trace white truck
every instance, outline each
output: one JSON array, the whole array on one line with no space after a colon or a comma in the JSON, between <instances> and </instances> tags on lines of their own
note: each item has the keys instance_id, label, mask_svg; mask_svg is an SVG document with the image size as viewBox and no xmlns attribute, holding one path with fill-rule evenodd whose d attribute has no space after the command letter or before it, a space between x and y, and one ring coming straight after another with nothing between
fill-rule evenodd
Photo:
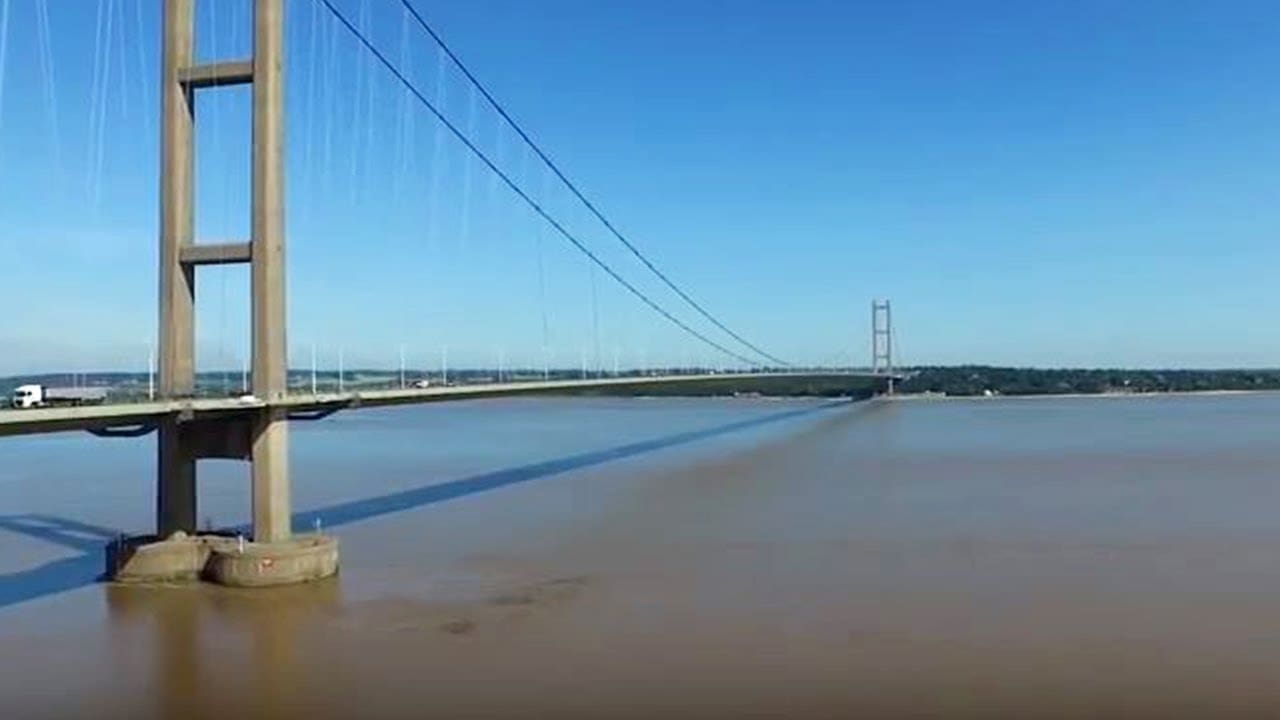
<instances>
[{"instance_id":1,"label":"white truck","mask_svg":"<svg viewBox=\"0 0 1280 720\"><path fill-rule=\"evenodd\" d=\"M37 384L27 384L16 387L11 398L11 406L16 409L26 409L51 406L97 404L106 401L107 392L105 388L77 387L49 387Z\"/></svg>"}]
</instances>

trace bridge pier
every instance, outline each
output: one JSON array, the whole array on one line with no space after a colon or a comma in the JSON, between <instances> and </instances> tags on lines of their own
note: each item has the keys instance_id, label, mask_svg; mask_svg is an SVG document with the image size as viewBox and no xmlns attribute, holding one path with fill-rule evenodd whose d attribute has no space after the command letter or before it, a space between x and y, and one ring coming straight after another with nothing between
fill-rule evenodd
<instances>
[{"instance_id":1,"label":"bridge pier","mask_svg":"<svg viewBox=\"0 0 1280 720\"><path fill-rule=\"evenodd\" d=\"M108 552L108 572L117 579L142 581L204 577L223 584L257 586L304 582L336 573L338 553L336 540L318 535L292 537L288 445L286 305L284 261L284 0L254 0L252 59L194 65L194 0L164 0L161 145L160 336L159 392L162 400L178 400L195 396L194 308L196 268L211 264L250 263L251 269L252 317L252 388L254 397L265 404L247 418L242 414L197 421L172 414L158 424L156 536L118 542ZM251 238L242 244L204 245L194 243L194 112L197 90L239 84L253 85ZM197 463L200 458L235 458L251 462L253 538L197 535Z\"/></svg>"},{"instance_id":2,"label":"bridge pier","mask_svg":"<svg viewBox=\"0 0 1280 720\"><path fill-rule=\"evenodd\" d=\"M194 533L197 528L196 456L189 440L185 437L184 428L174 419L166 419L159 424L157 431L157 494L156 525L158 537L168 537L176 532Z\"/></svg>"},{"instance_id":3,"label":"bridge pier","mask_svg":"<svg viewBox=\"0 0 1280 720\"><path fill-rule=\"evenodd\" d=\"M161 134L159 346L158 391L161 398L191 397L195 385L194 344L195 267L182 263L183 250L193 244L193 210L194 92L179 80L183 69L192 63L194 49L192 1L181 0L164 3L163 71L161 93ZM158 425L156 532L163 538L177 531L194 532L196 528L196 456L183 428L176 418L167 418Z\"/></svg>"},{"instance_id":4,"label":"bridge pier","mask_svg":"<svg viewBox=\"0 0 1280 720\"><path fill-rule=\"evenodd\" d=\"M289 540L291 533L290 491L288 465L288 429L287 420L281 410L271 409L261 412L256 420L252 449L252 493L254 540L258 542L280 542Z\"/></svg>"}]
</instances>

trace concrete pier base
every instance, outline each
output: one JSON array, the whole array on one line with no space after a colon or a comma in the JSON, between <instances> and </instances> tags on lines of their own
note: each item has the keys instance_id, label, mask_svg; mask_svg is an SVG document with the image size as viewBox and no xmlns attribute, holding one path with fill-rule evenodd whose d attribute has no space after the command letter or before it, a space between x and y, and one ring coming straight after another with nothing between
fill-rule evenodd
<instances>
[{"instance_id":1,"label":"concrete pier base","mask_svg":"<svg viewBox=\"0 0 1280 720\"><path fill-rule=\"evenodd\" d=\"M167 538L160 538L154 535L121 538L108 544L106 554L106 574L112 581L130 583L189 582L200 579L209 556L208 543L197 536L189 536L182 532L177 532Z\"/></svg>"},{"instance_id":2,"label":"concrete pier base","mask_svg":"<svg viewBox=\"0 0 1280 720\"><path fill-rule=\"evenodd\" d=\"M219 584L238 587L263 587L302 583L326 578L336 574L338 566L338 543L335 537L322 535L305 535L278 542L233 544L220 544L213 547L205 570L205 579Z\"/></svg>"},{"instance_id":3,"label":"concrete pier base","mask_svg":"<svg viewBox=\"0 0 1280 720\"><path fill-rule=\"evenodd\" d=\"M106 555L106 574L113 581L125 583L170 583L203 580L234 587L265 587L303 583L336 575L338 565L338 544L335 537L323 535L301 535L280 542L258 543L225 534L188 535L178 532L164 539L151 536L123 538L109 544Z\"/></svg>"}]
</instances>

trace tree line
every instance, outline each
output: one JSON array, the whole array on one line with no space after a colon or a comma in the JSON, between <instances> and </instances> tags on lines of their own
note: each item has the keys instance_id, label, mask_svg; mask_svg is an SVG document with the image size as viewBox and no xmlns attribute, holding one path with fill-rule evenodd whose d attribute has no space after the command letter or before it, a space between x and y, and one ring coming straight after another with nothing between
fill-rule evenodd
<instances>
[{"instance_id":1,"label":"tree line","mask_svg":"<svg viewBox=\"0 0 1280 720\"><path fill-rule=\"evenodd\" d=\"M908 371L908 376L898 384L898 391L906 393L935 393L959 396L972 396L992 394L1016 395L1134 393L1213 391L1280 390L1280 369L1219 369L1203 370L1181 369L1058 369L1004 367L968 365L960 366L914 368Z\"/></svg>"}]
</instances>

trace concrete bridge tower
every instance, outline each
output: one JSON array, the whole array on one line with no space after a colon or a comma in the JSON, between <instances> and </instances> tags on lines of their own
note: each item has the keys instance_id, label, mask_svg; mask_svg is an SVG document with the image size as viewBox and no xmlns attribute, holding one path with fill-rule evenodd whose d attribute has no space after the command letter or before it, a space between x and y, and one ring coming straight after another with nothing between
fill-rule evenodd
<instances>
[{"instance_id":1,"label":"concrete bridge tower","mask_svg":"<svg viewBox=\"0 0 1280 720\"><path fill-rule=\"evenodd\" d=\"M116 553L114 574L127 579L202 574L233 584L275 584L313 578L336 571L337 543L318 537L292 539L288 455L287 371L284 210L284 0L254 0L252 58L196 63L194 59L194 0L163 0L163 44L161 111L159 353L158 394L161 401L190 400L196 396L194 305L198 267L219 264L251 265L252 342L252 400L245 411L199 420L182 413L167 414L158 421L156 543L133 545ZM252 84L251 237L238 243L200 244L194 237L194 127L198 95L203 89ZM239 541L227 553L215 538L197 538L197 462L204 458L235 458L251 462L253 536L249 545Z\"/></svg>"},{"instance_id":2,"label":"concrete bridge tower","mask_svg":"<svg viewBox=\"0 0 1280 720\"><path fill-rule=\"evenodd\" d=\"M894 379L892 325L890 300L872 300L872 373L878 375L888 375L887 391L891 396L894 392Z\"/></svg>"}]
</instances>

